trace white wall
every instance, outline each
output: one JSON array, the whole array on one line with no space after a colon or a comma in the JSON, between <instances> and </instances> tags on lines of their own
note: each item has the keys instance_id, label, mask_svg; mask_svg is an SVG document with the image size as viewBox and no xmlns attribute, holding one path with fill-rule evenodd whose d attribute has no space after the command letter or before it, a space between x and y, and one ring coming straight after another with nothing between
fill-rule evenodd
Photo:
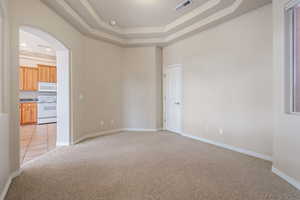
<instances>
[{"instance_id":1,"label":"white wall","mask_svg":"<svg viewBox=\"0 0 300 200\"><path fill-rule=\"evenodd\" d=\"M122 112L123 128L130 129L146 129L153 130L162 128L161 121L162 112L161 111L161 61L160 62L161 55L161 50L155 47L138 47L134 48L125 48L123 52L122 63Z\"/></svg>"},{"instance_id":2,"label":"white wall","mask_svg":"<svg viewBox=\"0 0 300 200\"><path fill-rule=\"evenodd\" d=\"M273 110L272 81L272 73L272 9L271 4L261 8L189 38L171 45L163 49L164 66L175 64L183 64L183 85L184 89L183 102L183 133L204 138L217 142L252 151L269 156L272 155ZM219 132L219 129L223 129L224 133L222 136Z\"/></svg>"},{"instance_id":3,"label":"white wall","mask_svg":"<svg viewBox=\"0 0 300 200\"><path fill-rule=\"evenodd\" d=\"M284 15L284 5L289 1L285 0L273 0L273 10L274 18L273 16L274 32L274 52L273 50L274 58L274 88L275 96L274 94L275 106L275 126L274 145L273 166L282 172L298 181L299 188L300 186L300 161L299 157L300 153L300 116L286 114L285 109L285 76L285 49L284 30L285 26Z\"/></svg>"}]
</instances>

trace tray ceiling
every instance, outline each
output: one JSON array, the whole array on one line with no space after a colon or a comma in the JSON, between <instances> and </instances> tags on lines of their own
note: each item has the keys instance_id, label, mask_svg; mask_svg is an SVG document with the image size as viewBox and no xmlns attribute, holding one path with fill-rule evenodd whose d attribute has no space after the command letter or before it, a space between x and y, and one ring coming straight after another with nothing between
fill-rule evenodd
<instances>
[{"instance_id":1,"label":"tray ceiling","mask_svg":"<svg viewBox=\"0 0 300 200\"><path fill-rule=\"evenodd\" d=\"M91 37L108 41L125 46L148 45L152 44L165 45L216 25L271 2L271 0L194 0L190 6L179 11L174 10L176 6L181 0L104 0L41 0L47 5L73 25L82 33ZM118 24L112 27L109 22L114 19Z\"/></svg>"}]
</instances>

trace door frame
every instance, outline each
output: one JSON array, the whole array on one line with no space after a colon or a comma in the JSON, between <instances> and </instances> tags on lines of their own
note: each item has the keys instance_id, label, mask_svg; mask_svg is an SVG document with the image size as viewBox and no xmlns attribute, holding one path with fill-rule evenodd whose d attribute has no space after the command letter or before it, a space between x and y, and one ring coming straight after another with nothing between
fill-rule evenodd
<instances>
[{"instance_id":1,"label":"door frame","mask_svg":"<svg viewBox=\"0 0 300 200\"><path fill-rule=\"evenodd\" d=\"M180 131L179 131L175 133L182 134L183 130L183 118L184 102L183 104L184 96L183 89L184 84L183 81L184 83L183 77L184 79L183 72L183 65L181 64L172 64L170 65L166 65L163 70L163 129L169 131L174 132L174 130L168 130L167 127L167 104L166 100L167 90L167 74L169 69L175 68L179 68L181 72L182 81L181 82L181 105L180 110L181 114L180 125Z\"/></svg>"},{"instance_id":2,"label":"door frame","mask_svg":"<svg viewBox=\"0 0 300 200\"><path fill-rule=\"evenodd\" d=\"M18 37L20 37L20 30L26 31L42 39L47 41L52 44L52 46L56 53L57 80L57 139L56 146L68 146L73 144L72 119L72 108L71 89L72 91L71 84L71 50L64 43L48 32L37 27L26 25L20 25L18 31ZM18 55L19 58L19 52Z\"/></svg>"},{"instance_id":3,"label":"door frame","mask_svg":"<svg viewBox=\"0 0 300 200\"><path fill-rule=\"evenodd\" d=\"M29 25L18 25L14 36L17 38L15 47L18 47L18 45L20 34L20 30L24 30L45 40L50 42L56 52L57 80L57 107L58 117L63 116L57 124L57 137L56 146L68 146L74 144L73 121L73 99L71 98L72 92L72 50L64 43L56 37L45 30L38 27L33 26ZM15 105L19 105L19 86L18 81L12 81L14 92L12 98L15 102L11 103L12 115L11 121L12 121L11 127L13 127L11 131L16 134L17 142L16 148L14 149L14 153L16 153L15 158L13 162L16 169L21 169L20 158L19 160L20 144L20 134L19 107ZM11 74L14 79L19 80L19 48L14 48L13 51L14 55L13 62L15 65ZM58 124L64 124L64 126L60 125Z\"/></svg>"}]
</instances>

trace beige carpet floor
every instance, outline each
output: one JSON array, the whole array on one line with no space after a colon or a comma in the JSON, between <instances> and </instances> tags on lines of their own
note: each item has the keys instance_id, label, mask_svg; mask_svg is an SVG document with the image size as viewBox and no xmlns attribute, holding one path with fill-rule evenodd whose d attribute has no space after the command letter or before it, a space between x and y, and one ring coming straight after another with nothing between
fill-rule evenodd
<instances>
[{"instance_id":1,"label":"beige carpet floor","mask_svg":"<svg viewBox=\"0 0 300 200\"><path fill-rule=\"evenodd\" d=\"M128 132L95 138L74 146L58 149L39 159L25 166L22 174L14 180L9 190L6 200L300 200L300 192L278 177L271 172L271 163L258 159L220 148L176 135L164 132L158 133L131 133Z\"/></svg>"}]
</instances>

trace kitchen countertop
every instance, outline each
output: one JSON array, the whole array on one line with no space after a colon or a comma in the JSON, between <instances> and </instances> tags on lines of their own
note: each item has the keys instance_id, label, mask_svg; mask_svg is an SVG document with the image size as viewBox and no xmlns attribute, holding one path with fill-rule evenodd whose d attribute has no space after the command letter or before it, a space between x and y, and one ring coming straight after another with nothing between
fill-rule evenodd
<instances>
[{"instance_id":1,"label":"kitchen countertop","mask_svg":"<svg viewBox=\"0 0 300 200\"><path fill-rule=\"evenodd\" d=\"M20 103L37 103L38 101L38 99L36 98L32 98L34 99L20 99Z\"/></svg>"}]
</instances>

